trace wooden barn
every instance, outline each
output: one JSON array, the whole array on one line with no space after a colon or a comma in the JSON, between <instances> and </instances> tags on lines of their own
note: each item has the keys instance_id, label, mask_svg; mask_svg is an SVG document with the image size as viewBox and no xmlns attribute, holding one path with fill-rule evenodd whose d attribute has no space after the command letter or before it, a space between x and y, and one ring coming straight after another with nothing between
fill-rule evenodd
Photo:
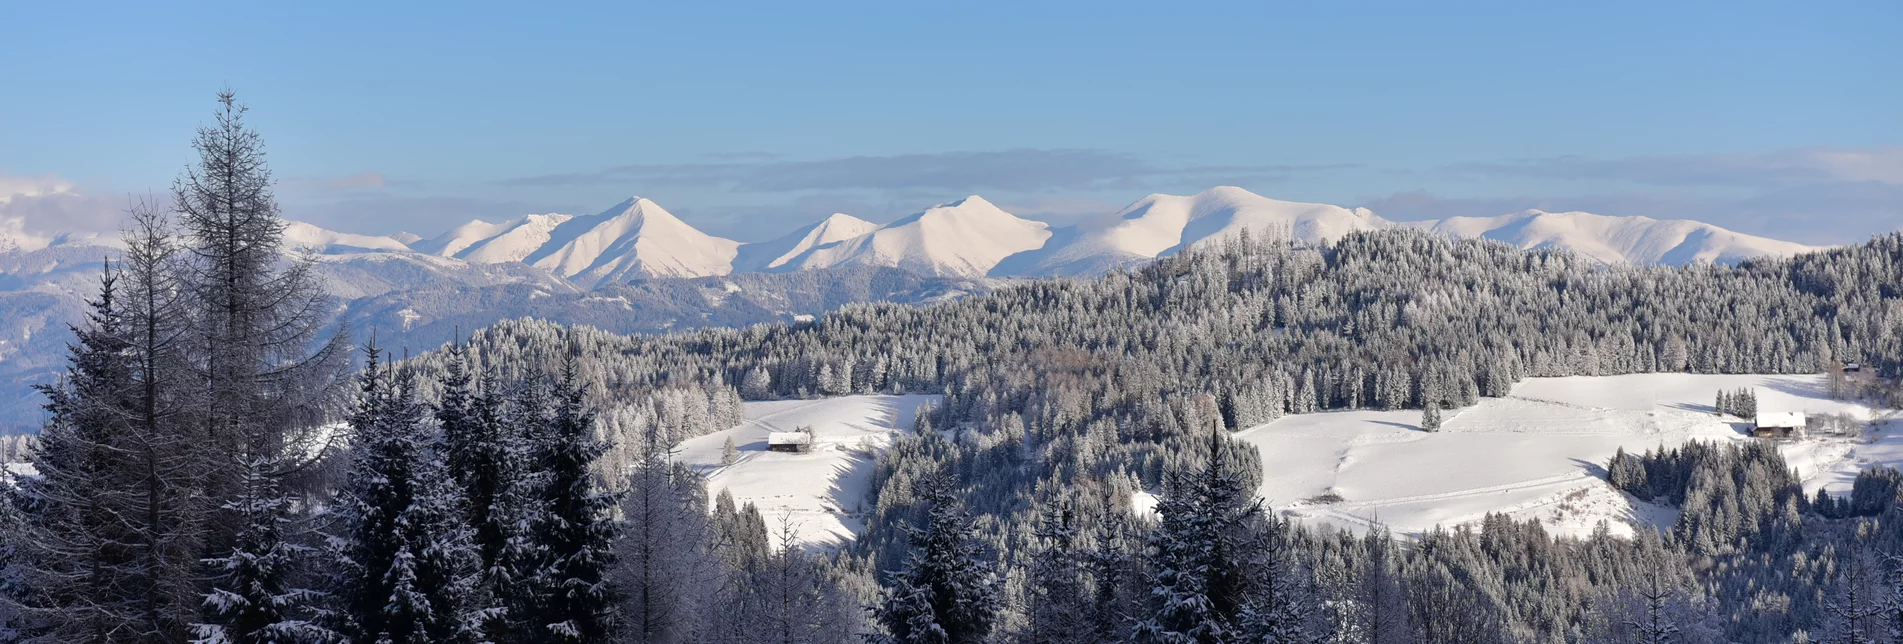
<instances>
[{"instance_id":1,"label":"wooden barn","mask_svg":"<svg viewBox=\"0 0 1903 644\"><path fill-rule=\"evenodd\" d=\"M768 438L769 451L803 453L811 450L812 444L812 434L805 432L770 432Z\"/></svg>"},{"instance_id":2,"label":"wooden barn","mask_svg":"<svg viewBox=\"0 0 1903 644\"><path fill-rule=\"evenodd\" d=\"M1773 413L1759 412L1752 435L1756 437L1773 438L1788 438L1802 430L1806 424L1806 416L1800 412L1779 412Z\"/></svg>"}]
</instances>

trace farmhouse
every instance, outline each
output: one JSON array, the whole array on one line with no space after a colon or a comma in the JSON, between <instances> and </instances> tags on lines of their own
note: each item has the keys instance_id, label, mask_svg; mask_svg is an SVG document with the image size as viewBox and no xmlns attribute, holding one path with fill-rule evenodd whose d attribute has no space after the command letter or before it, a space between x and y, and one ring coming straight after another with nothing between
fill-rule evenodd
<instances>
[{"instance_id":1,"label":"farmhouse","mask_svg":"<svg viewBox=\"0 0 1903 644\"><path fill-rule=\"evenodd\" d=\"M1800 412L1778 412L1774 413L1760 412L1757 417L1756 425L1753 431L1753 437L1787 438L1806 426L1806 416Z\"/></svg>"},{"instance_id":2,"label":"farmhouse","mask_svg":"<svg viewBox=\"0 0 1903 644\"><path fill-rule=\"evenodd\" d=\"M771 432L768 436L768 442L769 450L781 452L807 452L811 449L812 435L807 432Z\"/></svg>"}]
</instances>

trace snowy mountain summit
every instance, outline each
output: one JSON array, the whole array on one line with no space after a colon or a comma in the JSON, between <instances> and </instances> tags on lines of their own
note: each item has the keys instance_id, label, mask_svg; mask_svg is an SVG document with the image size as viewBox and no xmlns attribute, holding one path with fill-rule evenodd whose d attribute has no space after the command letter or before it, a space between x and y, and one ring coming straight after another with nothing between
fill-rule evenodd
<instances>
[{"instance_id":1,"label":"snowy mountain summit","mask_svg":"<svg viewBox=\"0 0 1903 644\"><path fill-rule=\"evenodd\" d=\"M786 267L796 270L848 266L890 266L934 276L979 277L987 275L998 263L1011 255L1040 248L1051 235L1048 224L1016 217L977 195L933 207L855 237L813 248L786 263Z\"/></svg>"},{"instance_id":2,"label":"snowy mountain summit","mask_svg":"<svg viewBox=\"0 0 1903 644\"><path fill-rule=\"evenodd\" d=\"M1712 263L1731 264L1756 257L1793 255L1817 250L1810 246L1734 232L1709 224L1687 220L1659 220L1646 217L1615 217L1582 212L1549 213L1534 208L1517 213L1492 217L1456 217L1438 221L1410 222L1404 225L1465 238L1485 237L1526 249L1565 248L1603 263L1664 264Z\"/></svg>"},{"instance_id":3,"label":"snowy mountain summit","mask_svg":"<svg viewBox=\"0 0 1903 644\"><path fill-rule=\"evenodd\" d=\"M1152 194L1111 215L1057 231L1053 242L1037 250L1015 257L998 271L1006 274L1034 276L1085 276L1139 263L1218 239L1237 238L1244 230L1257 239L1293 239L1309 243L1331 242L1351 232L1386 228L1392 225L1366 209L1273 200L1237 187L1223 186L1188 196Z\"/></svg>"}]
</instances>

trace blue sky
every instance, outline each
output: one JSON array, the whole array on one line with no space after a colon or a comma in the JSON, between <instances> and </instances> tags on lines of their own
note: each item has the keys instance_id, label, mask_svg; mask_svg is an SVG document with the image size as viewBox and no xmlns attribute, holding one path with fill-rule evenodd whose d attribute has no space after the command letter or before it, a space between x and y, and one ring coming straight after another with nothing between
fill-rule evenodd
<instances>
[{"instance_id":1,"label":"blue sky","mask_svg":"<svg viewBox=\"0 0 1903 644\"><path fill-rule=\"evenodd\" d=\"M434 234L459 221L547 211L596 212L634 193L652 198L706 231L756 241L837 210L880 221L975 192L1021 214L1061 222L1111 211L1143 195L1235 184L1275 198L1365 206L1393 219L1499 214L1528 207L1698 219L1801 241L1843 242L1903 226L1903 37L1903 2L1872 2L1326 3L479 3L7 3L0 6L0 59L12 62L0 99L0 192L18 193L0 211L48 226L107 220L130 192L163 191L188 158L193 127L209 119L219 87L236 88L268 143L286 215L350 232Z\"/></svg>"}]
</instances>

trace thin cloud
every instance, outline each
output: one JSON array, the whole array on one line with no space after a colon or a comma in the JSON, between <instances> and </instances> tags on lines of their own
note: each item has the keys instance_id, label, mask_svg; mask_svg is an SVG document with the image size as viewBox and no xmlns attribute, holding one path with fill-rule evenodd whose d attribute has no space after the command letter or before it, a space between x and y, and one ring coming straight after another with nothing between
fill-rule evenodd
<instances>
[{"instance_id":1,"label":"thin cloud","mask_svg":"<svg viewBox=\"0 0 1903 644\"><path fill-rule=\"evenodd\" d=\"M619 184L656 184L724 187L735 192L774 193L806 191L889 190L1038 192L1137 189L1160 184L1182 184L1194 177L1217 175L1277 179L1293 173L1347 168L1341 165L1161 166L1127 154L1087 149L1017 149L1011 150L850 157L805 161L738 161L707 163L622 165L597 171L551 174L503 180L499 184L514 187L568 187Z\"/></svg>"},{"instance_id":2,"label":"thin cloud","mask_svg":"<svg viewBox=\"0 0 1903 644\"><path fill-rule=\"evenodd\" d=\"M76 187L72 183L52 174L48 174L36 177L18 176L0 173L0 204L6 204L17 198L29 198L73 192Z\"/></svg>"},{"instance_id":3,"label":"thin cloud","mask_svg":"<svg viewBox=\"0 0 1903 644\"><path fill-rule=\"evenodd\" d=\"M594 212L571 204L553 204L447 196L402 196L375 194L330 201L306 203L296 202L281 204L283 217L330 229L363 234L390 234L406 231L430 237L474 218L493 222L506 220L537 212Z\"/></svg>"},{"instance_id":4,"label":"thin cloud","mask_svg":"<svg viewBox=\"0 0 1903 644\"><path fill-rule=\"evenodd\" d=\"M1581 156L1564 156L1515 160L1501 163L1470 163L1446 167L1451 173L1482 177L1523 177L1566 180L1615 181L1664 186L1742 188L1867 181L1903 184L1903 146L1847 148L1812 147L1743 154L1683 155L1658 155L1603 159Z\"/></svg>"},{"instance_id":5,"label":"thin cloud","mask_svg":"<svg viewBox=\"0 0 1903 644\"><path fill-rule=\"evenodd\" d=\"M22 177L0 173L0 229L12 234L34 237L52 238L70 234L115 236L124 220L134 198L150 198L163 202L163 196L97 196L82 192L76 184L52 174L35 177Z\"/></svg>"}]
</instances>

